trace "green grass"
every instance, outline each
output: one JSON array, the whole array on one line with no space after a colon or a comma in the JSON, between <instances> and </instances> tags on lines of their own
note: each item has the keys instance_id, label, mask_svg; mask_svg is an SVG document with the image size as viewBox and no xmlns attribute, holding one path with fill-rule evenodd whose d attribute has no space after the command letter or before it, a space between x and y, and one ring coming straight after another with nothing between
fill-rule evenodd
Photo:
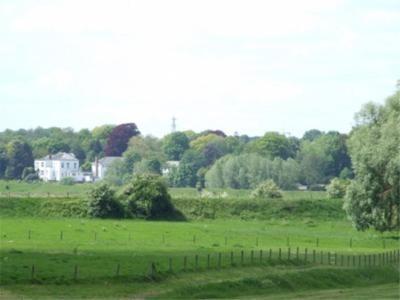
<instances>
[{"instance_id":1,"label":"green grass","mask_svg":"<svg viewBox=\"0 0 400 300\"><path fill-rule=\"evenodd\" d=\"M171 189L174 205L188 217L189 221L181 222L130 220L106 220L86 218L85 206L85 194L93 185L61 186L57 184L35 183L12 183L9 190L20 193L17 198L0 197L0 298L11 299L78 298L197 298L212 297L216 298L285 299L309 298L314 299L335 299L342 295L347 299L358 299L360 294L373 298L398 298L395 288L398 271L392 268L359 268L347 260L347 256L355 256L358 266L358 255L371 254L398 249L399 233L379 233L373 230L359 232L352 228L343 211L341 200L329 199L322 192L285 192L283 199L263 201L249 199L249 190L227 190L228 197L208 199L200 198L195 189ZM149 266L153 261L158 272L151 281L148 276ZM329 251L333 265L333 252L338 254L337 266L327 265ZM315 248L317 264L312 263L312 252ZM78 278L74 279L74 266L78 266ZM261 264L259 260L259 249L264 250ZM207 268L207 257L210 253L211 268ZM291 247L291 259L287 261L288 247ZM173 272L168 271L170 257L172 261ZM42 195L47 192L57 196L48 198ZM221 268L218 267L218 253L221 253ZM184 256L187 261L187 271L183 270ZM244 265L240 260L241 251L244 251ZM308 262L304 261L306 247L308 251ZM296 247L299 247L299 260L296 259ZM5 181L0 181L0 192L4 187ZM277 259L280 247L282 251L281 260ZM198 256L198 266L195 271L196 256ZM323 251L323 264L319 265ZM345 256L341 267L341 254ZM272 260L268 255L272 248ZM251 262L251 250L255 256ZM23 193L31 192L29 198ZM231 266L231 251L234 256ZM32 279L32 264L35 271ZM69 198L64 197L68 191Z\"/></svg>"},{"instance_id":2,"label":"green grass","mask_svg":"<svg viewBox=\"0 0 400 300\"><path fill-rule=\"evenodd\" d=\"M393 268L366 268L354 269L322 268L311 268L302 270L297 269L291 270L280 270L260 275L260 274L252 275L248 277L242 277L238 279L232 278L215 282L200 283L189 283L185 286L176 288L172 291L157 296L154 298L166 299L186 299L190 298L201 299L207 299L224 298L230 299L234 297L245 297L261 295L274 295L296 291L297 293L303 291L327 290L335 288L364 287L371 285L375 285L399 282L399 273L397 269Z\"/></svg>"},{"instance_id":3,"label":"green grass","mask_svg":"<svg viewBox=\"0 0 400 300\"><path fill-rule=\"evenodd\" d=\"M71 185L64 185L54 182L34 182L30 183L26 182L0 180L0 197L8 197L10 193L12 197L27 197L29 193L30 197L67 197L67 193L71 197L86 197L91 188L95 185L92 183L77 184ZM326 198L326 192L310 191L284 191L283 195L285 199L309 199ZM237 198L246 199L250 197L251 190L221 189L207 189L207 191L212 191L217 198L225 193L227 198ZM170 188L170 192L173 198L195 198L200 197L198 191L194 188Z\"/></svg>"},{"instance_id":4,"label":"green grass","mask_svg":"<svg viewBox=\"0 0 400 300\"><path fill-rule=\"evenodd\" d=\"M206 255L211 254L211 266L217 267L217 253L222 252L222 263L225 267L230 264L230 252L234 251L235 261L239 260L240 251L245 251L245 263L250 264L250 250L255 251L273 249L274 259L278 258L278 247L283 249L282 257L286 257L288 241L291 248L292 258L295 258L295 248L299 246L302 257L305 249L318 249L317 255L324 250L324 261L327 261L328 251L342 254L376 253L395 248L397 244L396 236L384 235L385 249L383 249L382 236L373 231L359 232L352 229L346 221L328 222L320 222L312 226L299 220L244 221L238 220L215 220L191 222L156 222L132 220L58 219L12 218L2 218L0 222L1 227L0 238L0 250L1 283L6 284L31 281L31 266L35 265L37 281L43 283L67 283L72 281L74 266L79 265L79 278L83 281L95 282L114 277L118 263L120 266L120 275L142 277L147 273L151 262L156 262L157 269L164 272L168 270L168 259L173 258L173 269L180 272L183 268L183 257L188 256L188 269L194 268L195 255L199 255L199 266L204 268L206 264ZM258 260L258 252L255 252L255 260ZM350 248L349 239L352 238L352 247ZM316 244L317 237L319 242L318 248Z\"/></svg>"},{"instance_id":5,"label":"green grass","mask_svg":"<svg viewBox=\"0 0 400 300\"><path fill-rule=\"evenodd\" d=\"M399 271L391 267L354 269L326 267L302 266L277 266L273 268L262 266L243 268L232 268L228 270L214 270L172 275L157 281L132 281L126 282L115 280L109 280L96 283L79 283L66 285L56 284L41 285L37 284L14 284L3 286L0 290L0 297L6 299L65 299L185 299L196 299L209 297L218 298L253 299L398 299L399 295L398 284Z\"/></svg>"},{"instance_id":6,"label":"green grass","mask_svg":"<svg viewBox=\"0 0 400 300\"><path fill-rule=\"evenodd\" d=\"M8 197L9 193L10 193L12 197L27 197L28 193L31 197L66 197L68 193L72 197L86 197L87 193L94 185L90 183L69 185L63 185L59 183L35 182L30 183L26 182L10 181L0 180L0 197Z\"/></svg>"}]
</instances>

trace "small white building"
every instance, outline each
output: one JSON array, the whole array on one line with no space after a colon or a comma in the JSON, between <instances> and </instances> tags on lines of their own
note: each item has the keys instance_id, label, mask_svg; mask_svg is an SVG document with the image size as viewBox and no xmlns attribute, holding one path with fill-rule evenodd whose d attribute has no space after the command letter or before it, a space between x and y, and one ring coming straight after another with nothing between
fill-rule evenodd
<instances>
[{"instance_id":1,"label":"small white building","mask_svg":"<svg viewBox=\"0 0 400 300\"><path fill-rule=\"evenodd\" d=\"M93 178L94 180L103 179L107 171L111 164L115 162L115 161L122 160L122 157L112 156L108 156L100 159L95 158L97 159L92 164L92 172Z\"/></svg>"},{"instance_id":2,"label":"small white building","mask_svg":"<svg viewBox=\"0 0 400 300\"><path fill-rule=\"evenodd\" d=\"M81 181L84 179L80 173L79 165L79 161L73 153L67 153L61 152L56 154L50 154L40 159L34 160L34 167L37 172L39 178L45 181L59 181L65 177L69 177L74 178L75 181Z\"/></svg>"},{"instance_id":3,"label":"small white building","mask_svg":"<svg viewBox=\"0 0 400 300\"><path fill-rule=\"evenodd\" d=\"M161 172L162 170L162 175L167 176L168 176L170 172L174 169L179 167L179 161L167 161L164 166L163 165Z\"/></svg>"}]
</instances>

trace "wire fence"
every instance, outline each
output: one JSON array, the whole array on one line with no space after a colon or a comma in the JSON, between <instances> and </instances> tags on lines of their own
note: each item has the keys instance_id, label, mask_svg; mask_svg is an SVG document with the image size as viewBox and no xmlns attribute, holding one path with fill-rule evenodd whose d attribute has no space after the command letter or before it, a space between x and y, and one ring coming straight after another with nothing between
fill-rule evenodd
<instances>
[{"instance_id":1,"label":"wire fence","mask_svg":"<svg viewBox=\"0 0 400 300\"><path fill-rule=\"evenodd\" d=\"M284 248L260 250L220 252L174 257L167 257L158 261L141 262L144 268L140 272L133 270L129 267L125 266L123 262L119 262L111 266L109 270L104 270L99 277L95 267L87 266L83 267L77 263L72 264L68 266L64 266L64 270L70 270L70 273L60 274L53 274L47 269L43 278L51 278L55 279L58 276L65 280L83 281L88 279L92 280L96 278L112 278L117 279L121 277L142 280L151 280L164 275L188 272L197 272L211 270L226 270L230 268L283 265L291 266L310 265L320 265L345 268L355 268L378 267L390 265L399 265L400 257L400 250L396 250L370 254L360 254L356 255L339 253L332 251L319 251L315 249L301 248L298 247L294 248ZM23 280L34 283L41 278L41 266L37 264L31 264L23 276Z\"/></svg>"}]
</instances>

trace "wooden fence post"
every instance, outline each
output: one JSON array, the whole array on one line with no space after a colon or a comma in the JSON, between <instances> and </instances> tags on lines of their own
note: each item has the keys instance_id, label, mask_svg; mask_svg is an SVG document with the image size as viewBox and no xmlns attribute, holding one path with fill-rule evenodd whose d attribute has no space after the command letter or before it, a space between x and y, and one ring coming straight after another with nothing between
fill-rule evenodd
<instances>
[{"instance_id":1,"label":"wooden fence post","mask_svg":"<svg viewBox=\"0 0 400 300\"><path fill-rule=\"evenodd\" d=\"M340 265L343 266L344 262L344 258L342 253L340 256L341 257L341 261Z\"/></svg>"},{"instance_id":2,"label":"wooden fence post","mask_svg":"<svg viewBox=\"0 0 400 300\"><path fill-rule=\"evenodd\" d=\"M317 250L313 249L313 263L316 263L316 251Z\"/></svg>"},{"instance_id":3,"label":"wooden fence post","mask_svg":"<svg viewBox=\"0 0 400 300\"><path fill-rule=\"evenodd\" d=\"M299 247L297 247L296 250L296 259L298 262L299 258Z\"/></svg>"},{"instance_id":4,"label":"wooden fence post","mask_svg":"<svg viewBox=\"0 0 400 300\"><path fill-rule=\"evenodd\" d=\"M337 254L335 251L334 256L334 264L337 265Z\"/></svg>"},{"instance_id":5,"label":"wooden fence post","mask_svg":"<svg viewBox=\"0 0 400 300\"><path fill-rule=\"evenodd\" d=\"M287 259L290 260L291 258L291 250L290 246L287 250Z\"/></svg>"},{"instance_id":6,"label":"wooden fence post","mask_svg":"<svg viewBox=\"0 0 400 300\"><path fill-rule=\"evenodd\" d=\"M241 265L245 264L244 263L244 252L242 249L241 254Z\"/></svg>"},{"instance_id":7,"label":"wooden fence post","mask_svg":"<svg viewBox=\"0 0 400 300\"><path fill-rule=\"evenodd\" d=\"M358 255L358 266L361 267L361 255Z\"/></svg>"},{"instance_id":8,"label":"wooden fence post","mask_svg":"<svg viewBox=\"0 0 400 300\"><path fill-rule=\"evenodd\" d=\"M31 279L33 280L35 277L35 266L36 265L32 264L31 269Z\"/></svg>"},{"instance_id":9,"label":"wooden fence post","mask_svg":"<svg viewBox=\"0 0 400 300\"><path fill-rule=\"evenodd\" d=\"M230 261L232 267L234 264L234 255L233 251L231 251L230 256Z\"/></svg>"},{"instance_id":10,"label":"wooden fence post","mask_svg":"<svg viewBox=\"0 0 400 300\"><path fill-rule=\"evenodd\" d=\"M196 253L195 258L195 268L197 271L198 267L198 256Z\"/></svg>"},{"instance_id":11,"label":"wooden fence post","mask_svg":"<svg viewBox=\"0 0 400 300\"><path fill-rule=\"evenodd\" d=\"M352 258L353 263L353 267L355 267L356 263L356 257L357 256L353 255L352 256L353 260Z\"/></svg>"},{"instance_id":12,"label":"wooden fence post","mask_svg":"<svg viewBox=\"0 0 400 300\"><path fill-rule=\"evenodd\" d=\"M254 260L254 252L255 251L251 250L251 264L253 264Z\"/></svg>"},{"instance_id":13,"label":"wooden fence post","mask_svg":"<svg viewBox=\"0 0 400 300\"><path fill-rule=\"evenodd\" d=\"M332 253L328 252L328 265L332 264L331 263L331 254Z\"/></svg>"},{"instance_id":14,"label":"wooden fence post","mask_svg":"<svg viewBox=\"0 0 400 300\"><path fill-rule=\"evenodd\" d=\"M305 248L304 257L306 264L308 260L308 250L309 249Z\"/></svg>"},{"instance_id":15,"label":"wooden fence post","mask_svg":"<svg viewBox=\"0 0 400 300\"><path fill-rule=\"evenodd\" d=\"M323 251L320 251L320 263L323 264Z\"/></svg>"},{"instance_id":16,"label":"wooden fence post","mask_svg":"<svg viewBox=\"0 0 400 300\"><path fill-rule=\"evenodd\" d=\"M278 257L280 261L281 259L281 248L279 248L279 252Z\"/></svg>"},{"instance_id":17,"label":"wooden fence post","mask_svg":"<svg viewBox=\"0 0 400 300\"><path fill-rule=\"evenodd\" d=\"M263 260L263 250L260 250L259 253L259 258L261 264Z\"/></svg>"},{"instance_id":18,"label":"wooden fence post","mask_svg":"<svg viewBox=\"0 0 400 300\"><path fill-rule=\"evenodd\" d=\"M157 272L156 270L156 266L154 262L153 261L150 265L149 273L149 277L153 279L155 278Z\"/></svg>"},{"instance_id":19,"label":"wooden fence post","mask_svg":"<svg viewBox=\"0 0 400 300\"><path fill-rule=\"evenodd\" d=\"M77 280L78 278L78 266L79 265L75 264L74 269L74 280Z\"/></svg>"},{"instance_id":20,"label":"wooden fence post","mask_svg":"<svg viewBox=\"0 0 400 300\"><path fill-rule=\"evenodd\" d=\"M272 248L270 248L269 251L269 260L272 260Z\"/></svg>"},{"instance_id":21,"label":"wooden fence post","mask_svg":"<svg viewBox=\"0 0 400 300\"><path fill-rule=\"evenodd\" d=\"M207 254L207 268L210 269L210 254Z\"/></svg>"},{"instance_id":22,"label":"wooden fence post","mask_svg":"<svg viewBox=\"0 0 400 300\"><path fill-rule=\"evenodd\" d=\"M118 277L120 273L120 264L117 264L116 272L116 276Z\"/></svg>"},{"instance_id":23,"label":"wooden fence post","mask_svg":"<svg viewBox=\"0 0 400 300\"><path fill-rule=\"evenodd\" d=\"M350 264L350 257L351 256L347 255L347 265L349 268Z\"/></svg>"}]
</instances>

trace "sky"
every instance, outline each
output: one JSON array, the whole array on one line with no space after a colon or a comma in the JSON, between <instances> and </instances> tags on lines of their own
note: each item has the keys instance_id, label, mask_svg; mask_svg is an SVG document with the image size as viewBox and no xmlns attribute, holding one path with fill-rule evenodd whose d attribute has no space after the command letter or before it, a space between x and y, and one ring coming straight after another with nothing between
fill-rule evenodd
<instances>
[{"instance_id":1,"label":"sky","mask_svg":"<svg viewBox=\"0 0 400 300\"><path fill-rule=\"evenodd\" d=\"M52 0L46 1L0 0L0 130L42 127L71 127L77 130L101 125L134 122L142 133L161 136L171 131L171 120L175 115L178 130L191 130L219 129L231 134L261 135L267 131L276 131L300 137L308 129L316 128L324 131L335 130L345 133L351 131L355 113L368 101L381 103L395 91L396 83L400 76L400 0L325 0L270 0L255 1L249 0L154 1Z\"/></svg>"}]
</instances>

